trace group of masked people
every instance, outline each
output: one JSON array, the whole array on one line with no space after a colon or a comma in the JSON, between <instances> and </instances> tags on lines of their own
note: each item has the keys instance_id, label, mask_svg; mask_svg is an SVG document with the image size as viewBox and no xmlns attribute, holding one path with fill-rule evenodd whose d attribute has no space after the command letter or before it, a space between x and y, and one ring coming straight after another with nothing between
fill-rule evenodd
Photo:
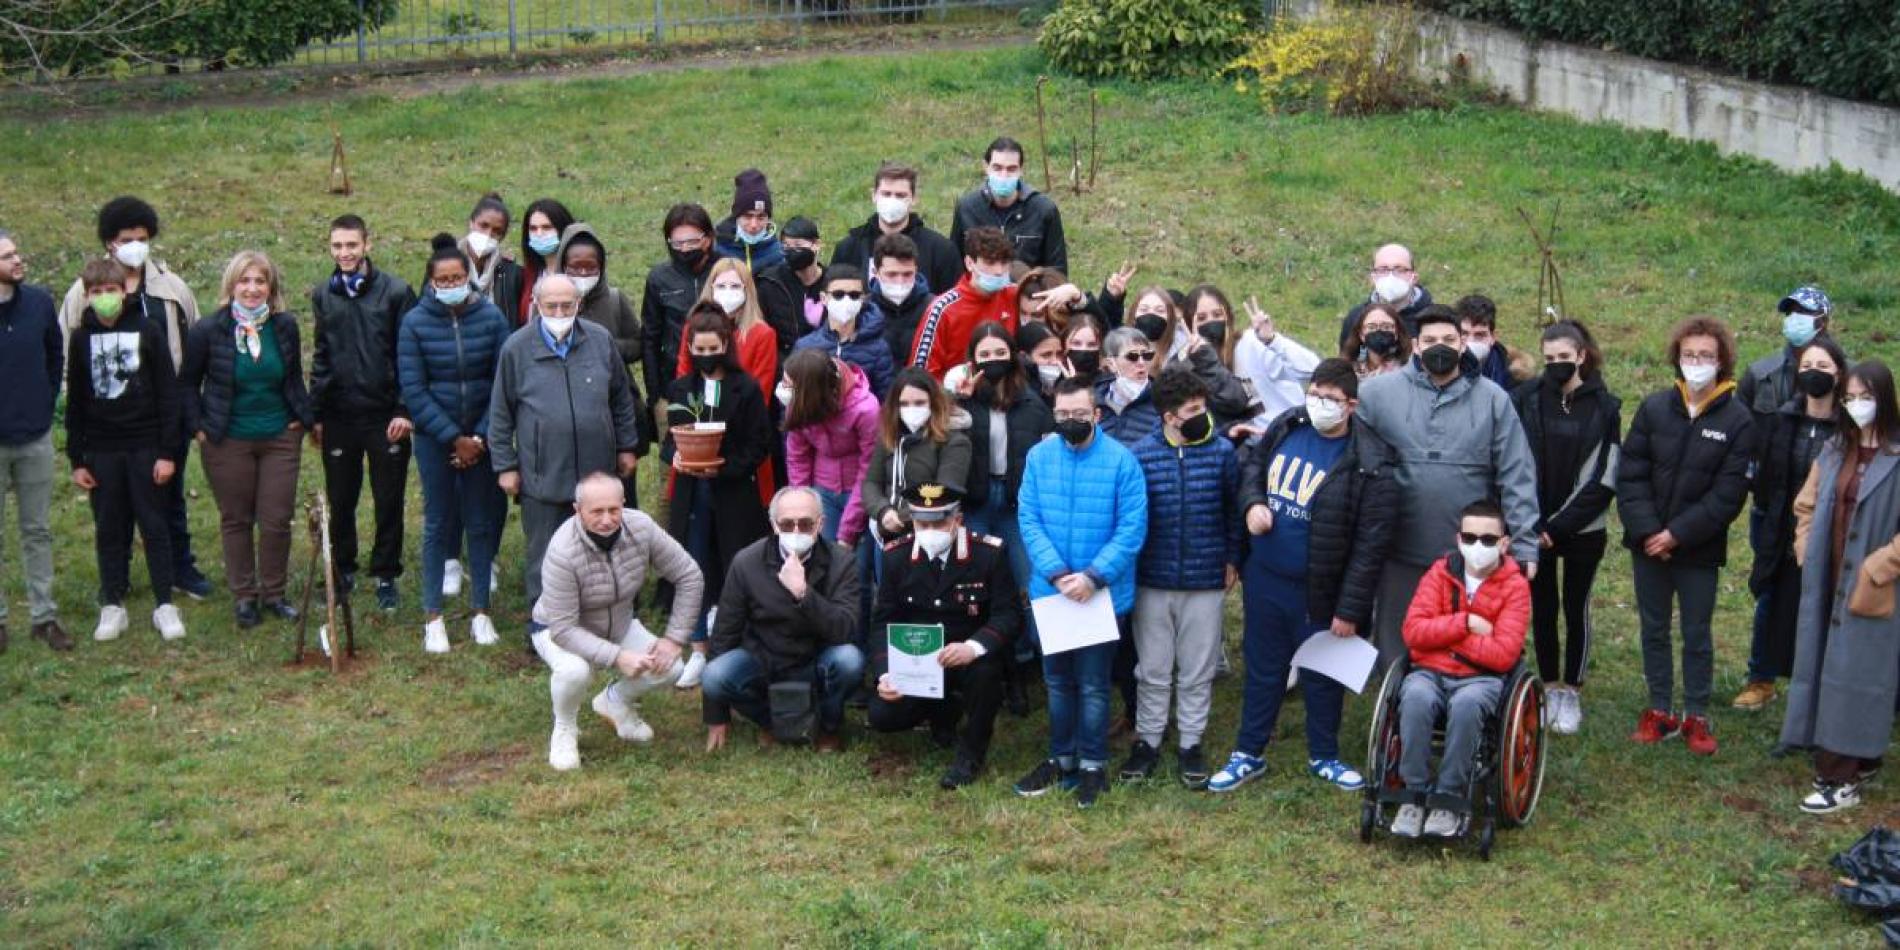
<instances>
[{"instance_id":1,"label":"group of masked people","mask_svg":"<svg viewBox=\"0 0 1900 950\"><path fill-rule=\"evenodd\" d=\"M1594 337L1575 319L1542 327L1536 351L1507 347L1487 297L1436 304L1403 245L1381 246L1329 358L1287 336L1252 298L1238 306L1216 285L1134 287L1126 264L1090 293L1070 280L1059 211L1021 181L1022 146L1000 138L985 151L983 183L959 200L948 238L923 224L915 168L887 163L873 175L870 218L841 239L827 264L817 224L796 216L779 227L764 174L740 172L725 220L690 202L669 208L638 304L609 277L604 238L555 199L535 200L520 219L492 193L474 204L463 236L437 235L416 288L373 263L370 225L344 214L327 229L332 274L309 291L310 363L280 266L256 250L229 260L211 313L152 252L159 216L144 200L118 197L99 211L100 257L87 262L61 304L26 282L18 239L0 236L0 321L5 323L0 455L21 520L35 638L70 650L50 593L53 412L65 392L65 453L96 518L101 641L126 633L132 533L142 538L160 636L186 635L172 592L211 593L192 556L180 474L194 445L218 508L226 580L239 626L297 616L285 593L302 445L320 450L341 594L367 573L383 610L398 609L409 463L422 483L422 647L450 651L445 599L468 593L470 641L495 645L496 554L511 505L524 531L528 645L551 669L551 765L578 767L578 710L595 667L620 673L591 703L625 741L651 740L638 698L657 686L700 688L709 749L726 744L734 709L773 736L840 748L849 705L863 703L873 731L928 730L954 756L940 782L955 789L983 773L998 709L1022 709L1038 676L1049 705L1049 754L1014 785L1026 797L1066 789L1086 808L1109 786L1110 736L1130 736L1117 779L1153 778L1172 734L1176 774L1189 787L1224 793L1263 775L1295 652L1312 636L1367 637L1385 662L1411 657L1405 698L1472 736L1529 639L1555 733L1578 731L1592 639L1590 599L1617 506L1632 561L1648 699L1631 739L1714 754L1712 620L1729 527L1749 501L1755 628L1740 710L1766 707L1789 676L1783 746L1815 754L1810 812L1849 807L1882 760L1900 665L1892 634L1897 426L1892 377L1878 360L1852 364L1828 330L1833 304L1813 286L1780 301L1786 347L1741 370L1732 331L1712 316L1682 320L1667 342L1672 385L1643 399L1626 430ZM1366 781L1338 749L1344 686L1303 672L1307 774L1346 791ZM1242 714L1233 750L1217 767L1202 750L1224 646L1225 601L1241 586ZM942 625L944 696L906 695L888 673L890 626ZM1101 643L1043 652L1034 602L1106 602L1116 629ZM1455 742L1444 764L1408 766L1406 784L1441 791L1469 780ZM657 445L665 479L660 519L638 511L638 464ZM365 571L355 523L366 470L376 511ZM657 636L634 617L650 580L669 621ZM1400 824L1442 834L1443 816L1419 814Z\"/></svg>"}]
</instances>

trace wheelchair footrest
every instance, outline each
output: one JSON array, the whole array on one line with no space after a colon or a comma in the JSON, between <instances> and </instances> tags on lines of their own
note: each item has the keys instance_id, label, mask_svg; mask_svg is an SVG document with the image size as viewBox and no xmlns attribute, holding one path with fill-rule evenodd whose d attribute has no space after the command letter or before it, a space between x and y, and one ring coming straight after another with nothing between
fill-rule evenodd
<instances>
[{"instance_id":1,"label":"wheelchair footrest","mask_svg":"<svg viewBox=\"0 0 1900 950\"><path fill-rule=\"evenodd\" d=\"M1412 804L1428 809L1440 809L1450 811L1461 816L1470 816L1475 812L1470 798L1435 792L1423 792L1400 789L1398 790L1384 790L1379 793L1378 800L1381 805L1397 805Z\"/></svg>"}]
</instances>

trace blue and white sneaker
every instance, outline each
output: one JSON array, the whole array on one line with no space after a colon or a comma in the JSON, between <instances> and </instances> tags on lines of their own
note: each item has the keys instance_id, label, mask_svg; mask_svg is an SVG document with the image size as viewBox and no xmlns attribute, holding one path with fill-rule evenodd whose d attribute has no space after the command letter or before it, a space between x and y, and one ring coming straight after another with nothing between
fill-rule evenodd
<instances>
[{"instance_id":1,"label":"blue and white sneaker","mask_svg":"<svg viewBox=\"0 0 1900 950\"><path fill-rule=\"evenodd\" d=\"M1232 791L1256 777L1265 773L1266 765L1264 758L1234 751L1224 766L1207 782L1206 789L1211 792L1220 793Z\"/></svg>"},{"instance_id":2,"label":"blue and white sneaker","mask_svg":"<svg viewBox=\"0 0 1900 950\"><path fill-rule=\"evenodd\" d=\"M1363 788L1365 784L1363 776L1349 765L1337 759L1320 760L1313 759L1309 761L1309 772L1315 776L1333 784L1342 791L1356 791Z\"/></svg>"}]
</instances>

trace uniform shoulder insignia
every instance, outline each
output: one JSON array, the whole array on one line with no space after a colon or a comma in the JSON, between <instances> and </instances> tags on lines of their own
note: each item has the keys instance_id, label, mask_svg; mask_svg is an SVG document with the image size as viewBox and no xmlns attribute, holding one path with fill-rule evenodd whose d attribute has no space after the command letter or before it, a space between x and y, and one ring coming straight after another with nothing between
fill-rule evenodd
<instances>
[{"instance_id":1,"label":"uniform shoulder insignia","mask_svg":"<svg viewBox=\"0 0 1900 950\"><path fill-rule=\"evenodd\" d=\"M986 535L974 535L980 542L994 548L1001 548L1005 545L1003 539L994 536Z\"/></svg>"},{"instance_id":2,"label":"uniform shoulder insignia","mask_svg":"<svg viewBox=\"0 0 1900 950\"><path fill-rule=\"evenodd\" d=\"M884 542L883 546L883 550L887 552L894 552L906 546L911 543L910 537L903 537Z\"/></svg>"}]
</instances>

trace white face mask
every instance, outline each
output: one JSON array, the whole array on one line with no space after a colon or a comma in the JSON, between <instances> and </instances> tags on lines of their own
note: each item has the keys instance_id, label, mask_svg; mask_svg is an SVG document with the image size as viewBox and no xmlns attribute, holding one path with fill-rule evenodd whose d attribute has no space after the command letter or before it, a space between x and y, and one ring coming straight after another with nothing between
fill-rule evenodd
<instances>
[{"instance_id":1,"label":"white face mask","mask_svg":"<svg viewBox=\"0 0 1900 950\"><path fill-rule=\"evenodd\" d=\"M1052 386L1062 377L1062 370L1060 366L1049 364L1038 364L1037 370L1040 381L1044 387Z\"/></svg>"},{"instance_id":2,"label":"white face mask","mask_svg":"<svg viewBox=\"0 0 1900 950\"><path fill-rule=\"evenodd\" d=\"M1132 380L1126 377L1118 377L1114 383L1115 389L1123 398L1125 402L1131 402L1140 396L1147 388L1149 384L1147 380Z\"/></svg>"},{"instance_id":3,"label":"white face mask","mask_svg":"<svg viewBox=\"0 0 1900 950\"><path fill-rule=\"evenodd\" d=\"M1498 563L1504 542L1501 540L1498 545L1488 547L1481 544L1468 545L1460 542L1458 547L1467 569L1472 572L1482 573L1489 570Z\"/></svg>"},{"instance_id":4,"label":"white face mask","mask_svg":"<svg viewBox=\"0 0 1900 950\"><path fill-rule=\"evenodd\" d=\"M713 301L717 304L728 314L732 314L742 308L746 301L745 293L742 288L728 287L716 287L712 294Z\"/></svg>"},{"instance_id":5,"label":"white face mask","mask_svg":"<svg viewBox=\"0 0 1900 950\"><path fill-rule=\"evenodd\" d=\"M572 317L553 317L544 315L541 318L546 331L558 340L566 338L572 329L576 318Z\"/></svg>"},{"instance_id":6,"label":"white face mask","mask_svg":"<svg viewBox=\"0 0 1900 950\"><path fill-rule=\"evenodd\" d=\"M1465 350L1479 363L1483 363L1492 350L1493 343L1486 341L1466 341Z\"/></svg>"},{"instance_id":7,"label":"white face mask","mask_svg":"<svg viewBox=\"0 0 1900 950\"><path fill-rule=\"evenodd\" d=\"M1856 427L1865 428L1874 421L1877 415L1877 403L1872 399L1856 399L1844 402L1845 411L1854 423Z\"/></svg>"},{"instance_id":8,"label":"white face mask","mask_svg":"<svg viewBox=\"0 0 1900 950\"><path fill-rule=\"evenodd\" d=\"M1389 274L1378 277L1374 284L1375 293L1380 300L1389 304L1395 304L1404 300L1412 292L1412 284L1406 278Z\"/></svg>"},{"instance_id":9,"label":"white face mask","mask_svg":"<svg viewBox=\"0 0 1900 950\"><path fill-rule=\"evenodd\" d=\"M1334 400L1308 396L1305 400L1305 405L1310 421L1317 430L1330 431L1336 428L1346 417L1347 413L1344 404Z\"/></svg>"},{"instance_id":10,"label":"white face mask","mask_svg":"<svg viewBox=\"0 0 1900 950\"><path fill-rule=\"evenodd\" d=\"M846 299L840 300L827 297L825 307L829 320L834 329L840 329L855 320L861 311L862 301Z\"/></svg>"},{"instance_id":11,"label":"white face mask","mask_svg":"<svg viewBox=\"0 0 1900 950\"><path fill-rule=\"evenodd\" d=\"M584 297L598 285L600 278L598 274L584 277L569 276L569 280L573 283L579 295Z\"/></svg>"},{"instance_id":12,"label":"white face mask","mask_svg":"<svg viewBox=\"0 0 1900 950\"><path fill-rule=\"evenodd\" d=\"M886 224L894 225L907 221L910 214L910 202L906 199L889 196L880 196L875 198L876 215Z\"/></svg>"},{"instance_id":13,"label":"white face mask","mask_svg":"<svg viewBox=\"0 0 1900 950\"><path fill-rule=\"evenodd\" d=\"M788 554L798 557L802 557L814 547L817 539L815 535L793 532L780 532L778 538L781 546Z\"/></svg>"},{"instance_id":14,"label":"white face mask","mask_svg":"<svg viewBox=\"0 0 1900 950\"><path fill-rule=\"evenodd\" d=\"M880 293L886 300L895 305L900 305L910 296L914 288L914 283L906 283L900 284L879 282Z\"/></svg>"},{"instance_id":15,"label":"white face mask","mask_svg":"<svg viewBox=\"0 0 1900 950\"><path fill-rule=\"evenodd\" d=\"M775 396L782 405L789 408L795 397L795 391L793 387L784 383L780 383L775 389Z\"/></svg>"},{"instance_id":16,"label":"white face mask","mask_svg":"<svg viewBox=\"0 0 1900 950\"><path fill-rule=\"evenodd\" d=\"M497 241L485 232L477 230L471 230L466 237L466 243L470 251L478 258L484 258L496 248Z\"/></svg>"},{"instance_id":17,"label":"white face mask","mask_svg":"<svg viewBox=\"0 0 1900 950\"><path fill-rule=\"evenodd\" d=\"M929 421L931 412L929 406L900 406L898 412L900 419L909 431L916 432L923 428Z\"/></svg>"},{"instance_id":18,"label":"white face mask","mask_svg":"<svg viewBox=\"0 0 1900 950\"><path fill-rule=\"evenodd\" d=\"M1693 364L1683 363L1679 367L1685 381L1691 389L1699 391L1708 387L1714 380L1718 372L1718 366L1706 364Z\"/></svg>"},{"instance_id":19,"label":"white face mask","mask_svg":"<svg viewBox=\"0 0 1900 950\"><path fill-rule=\"evenodd\" d=\"M120 244L114 251L114 256L120 263L129 268L141 268L149 258L150 245L143 241L129 241Z\"/></svg>"},{"instance_id":20,"label":"white face mask","mask_svg":"<svg viewBox=\"0 0 1900 950\"><path fill-rule=\"evenodd\" d=\"M948 530L924 528L920 527L915 530L915 541L926 557L934 559L944 556L952 544L953 534Z\"/></svg>"}]
</instances>

